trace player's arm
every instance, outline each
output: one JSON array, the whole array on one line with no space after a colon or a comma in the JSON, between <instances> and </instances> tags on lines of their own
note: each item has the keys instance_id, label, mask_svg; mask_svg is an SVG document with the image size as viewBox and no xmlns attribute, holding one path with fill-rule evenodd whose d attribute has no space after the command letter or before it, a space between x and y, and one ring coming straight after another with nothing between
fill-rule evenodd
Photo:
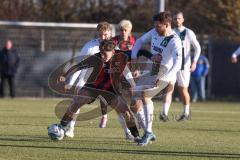
<instances>
[{"instance_id":1,"label":"player's arm","mask_svg":"<svg viewBox=\"0 0 240 160\"><path fill-rule=\"evenodd\" d=\"M95 64L99 63L97 62L102 60L97 60L100 58L98 58L94 55L92 56L91 56L82 61L77 64L73 66L65 73L60 77L60 81L65 81L66 79L66 77L70 77L71 76L76 72L80 70L87 69L93 67L94 69L95 65ZM94 61L95 63L93 63Z\"/></svg>"},{"instance_id":2,"label":"player's arm","mask_svg":"<svg viewBox=\"0 0 240 160\"><path fill-rule=\"evenodd\" d=\"M143 44L145 44L149 42L151 42L152 34L152 32L155 30L153 29L143 35L139 38L137 39L135 44L132 50L131 56L131 60L134 73L133 73L135 77L139 76L139 73L137 63L137 57L138 53L141 48Z\"/></svg>"},{"instance_id":3,"label":"player's arm","mask_svg":"<svg viewBox=\"0 0 240 160\"><path fill-rule=\"evenodd\" d=\"M130 70L126 64L126 67L124 69L122 75L123 73L123 75L129 83L131 86L131 87L135 87L136 85L135 81L134 80L133 76Z\"/></svg>"},{"instance_id":4,"label":"player's arm","mask_svg":"<svg viewBox=\"0 0 240 160\"><path fill-rule=\"evenodd\" d=\"M232 63L237 63L238 59L237 61L237 58L240 54L240 47L232 54L231 61L232 59Z\"/></svg>"},{"instance_id":5,"label":"player's arm","mask_svg":"<svg viewBox=\"0 0 240 160\"><path fill-rule=\"evenodd\" d=\"M86 74L87 70L80 70L76 72L75 72L70 79L68 85L67 83L67 88L69 88L70 89L74 84L78 78L79 76L79 81L82 81L82 83ZM87 55L91 55L92 50L91 49L91 45L88 41L88 43L86 43L83 47L80 52L80 56L84 56L84 58L87 58Z\"/></svg>"},{"instance_id":6,"label":"player's arm","mask_svg":"<svg viewBox=\"0 0 240 160\"><path fill-rule=\"evenodd\" d=\"M193 60L191 65L191 69L192 73L196 68L196 65L201 53L201 48L199 43L194 32L190 30L189 29L189 34L191 41L190 41L194 49L194 55Z\"/></svg>"}]
</instances>

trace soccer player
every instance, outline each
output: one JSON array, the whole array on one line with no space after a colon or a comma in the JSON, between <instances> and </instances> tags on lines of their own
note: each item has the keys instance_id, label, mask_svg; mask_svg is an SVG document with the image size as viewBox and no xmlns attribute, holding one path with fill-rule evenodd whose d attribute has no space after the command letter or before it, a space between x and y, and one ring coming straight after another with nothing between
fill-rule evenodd
<instances>
[{"instance_id":1,"label":"soccer player","mask_svg":"<svg viewBox=\"0 0 240 160\"><path fill-rule=\"evenodd\" d=\"M238 62L237 58L240 54L240 46L232 55L231 59L232 63L237 63Z\"/></svg>"},{"instance_id":2,"label":"soccer player","mask_svg":"<svg viewBox=\"0 0 240 160\"><path fill-rule=\"evenodd\" d=\"M130 111L127 105L121 98L118 93L117 86L122 74L128 79L131 86L135 85L134 81L128 78L130 71L126 66L127 62L125 57L126 57L124 53L121 52L119 53L115 53L115 43L111 40L103 40L100 44L99 48L100 52L89 57L84 60L76 65L72 67L62 76L60 76L60 81L65 82L67 78L79 70L86 68L90 68L93 67L93 71L84 86L79 88L76 95L74 96L72 101L62 119L60 124L58 126L65 131L68 130L69 125L72 120L77 116L76 113L83 105L87 104L95 99L100 96L104 99L104 103L106 103L115 109L119 115L121 115L125 120L128 126L131 133L134 137L138 137L139 134L134 121L134 118L129 118L128 113L129 115ZM94 65L99 65L95 68ZM122 58L123 54L124 54L124 58ZM117 68L117 72L115 72Z\"/></svg>"},{"instance_id":3,"label":"soccer player","mask_svg":"<svg viewBox=\"0 0 240 160\"><path fill-rule=\"evenodd\" d=\"M99 46L102 41L111 39L112 34L112 30L111 25L107 22L102 22L98 24L97 28L97 32L98 38L92 40L86 43L82 49L80 53L81 56L85 56L87 57L95 54L99 52ZM79 77L77 84L77 86L81 87L82 86L84 85L86 81L85 79L86 73L87 71L83 69L83 70L76 72L72 77L69 84L65 87L67 88L71 88L74 84L78 77ZM106 127L107 119L107 107L100 99L100 103L102 114L102 115L99 126L100 128L104 128ZM127 139L132 139L134 138L131 134L129 130L126 125L124 118L120 115L119 116L119 121L121 125L124 130L125 135ZM76 121L77 120L73 119L70 124L70 126L68 130L66 131L65 135L69 137L74 137L74 128ZM80 113L79 112L79 110L78 110L76 114Z\"/></svg>"},{"instance_id":4,"label":"soccer player","mask_svg":"<svg viewBox=\"0 0 240 160\"><path fill-rule=\"evenodd\" d=\"M132 24L130 20L121 20L119 24L118 25L120 29L120 35L118 35L112 38L117 46L117 49L124 51L127 51L132 50L133 47L135 43L135 39L131 34L132 28Z\"/></svg>"},{"instance_id":5,"label":"soccer player","mask_svg":"<svg viewBox=\"0 0 240 160\"><path fill-rule=\"evenodd\" d=\"M171 22L172 24L172 16L170 12L166 11L155 15L153 18L155 27L148 32L143 35L138 39L135 44L132 51L132 64L137 62L137 54L142 45L147 43L151 43L151 55L150 57L153 62L152 65L152 69L150 73L146 73L141 76L138 71L134 71L134 76L140 76L139 80L137 82L137 86L133 90L134 102L135 108L141 108L143 103L144 119L143 118L144 129L144 135L137 145L146 145L152 140L156 138L152 130L153 116L154 106L152 98L167 87L174 83L176 78L176 73L180 70L181 66L182 56L182 46L181 41L177 34L172 31Z\"/></svg>"},{"instance_id":6,"label":"soccer player","mask_svg":"<svg viewBox=\"0 0 240 160\"><path fill-rule=\"evenodd\" d=\"M188 89L190 78L190 73L194 71L196 67L197 62L200 55L201 49L199 43L196 38L196 36L193 31L188 28L186 28L183 24L184 20L182 12L177 12L174 16L174 22L176 26L177 27L173 29L179 36L181 40L182 44L182 63L181 70L177 72L177 79L176 79L179 92L182 98L183 108L183 112L177 120L180 121L189 119L190 111L190 98L189 94ZM172 97L173 89L164 96L162 114L160 115L160 119L164 122L168 121L168 112L172 101ZM194 55L193 60L191 63L191 44L194 48Z\"/></svg>"}]
</instances>

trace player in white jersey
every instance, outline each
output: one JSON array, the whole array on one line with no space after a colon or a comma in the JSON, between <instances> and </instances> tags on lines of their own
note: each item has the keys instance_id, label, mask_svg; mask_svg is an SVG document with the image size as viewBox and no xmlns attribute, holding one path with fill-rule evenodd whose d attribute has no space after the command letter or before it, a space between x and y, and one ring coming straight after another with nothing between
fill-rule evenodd
<instances>
[{"instance_id":1,"label":"player in white jersey","mask_svg":"<svg viewBox=\"0 0 240 160\"><path fill-rule=\"evenodd\" d=\"M99 46L102 41L107 39L107 40L111 39L112 35L112 29L109 23L105 22L102 22L98 24L97 29L98 38L92 40L86 43L82 49L79 56L84 56L88 57L97 53L100 52L99 47ZM68 85L66 86L68 90L69 89L73 86L77 79L78 79L77 86L80 87L84 86L88 77L86 76L87 71L88 70L84 69L80 71L78 71L72 76L70 81ZM108 108L107 107L100 99L100 103L102 110L102 115L99 126L101 128L105 128L107 121L107 111L104 111ZM130 130L127 127L124 117L123 117L119 115L119 121L123 128L127 139L132 139L134 138L131 134ZM74 137L74 128L76 121L74 118L70 123L69 129L66 131L65 135L69 137ZM80 110L81 109L78 109L77 114L79 114Z\"/></svg>"},{"instance_id":2,"label":"player in white jersey","mask_svg":"<svg viewBox=\"0 0 240 160\"><path fill-rule=\"evenodd\" d=\"M200 55L201 50L200 45L196 38L196 36L193 31L188 28L186 28L183 24L184 20L182 12L177 12L174 16L174 22L176 26L177 27L173 29L178 35L180 38L182 42L183 47L182 50L182 64L181 69L177 74L177 79L176 79L179 92L182 98L183 106L184 104L183 111L183 112L178 119L178 121L184 120L188 120L189 118L190 111L189 107L190 103L190 96L188 90L189 83L190 79L190 73L194 71L196 68L197 61ZM166 96L164 96L162 113L160 116L160 120L164 121L165 122L169 120L168 117L168 113L171 103L173 90L169 92L168 92ZM192 63L191 61L191 45L193 46L194 50L194 55Z\"/></svg>"},{"instance_id":3,"label":"player in white jersey","mask_svg":"<svg viewBox=\"0 0 240 160\"><path fill-rule=\"evenodd\" d=\"M238 62L237 58L240 54L240 46L232 55L231 59L232 63L237 63Z\"/></svg>"},{"instance_id":4,"label":"player in white jersey","mask_svg":"<svg viewBox=\"0 0 240 160\"><path fill-rule=\"evenodd\" d=\"M137 54L142 45L147 43L151 43L151 51L152 69L150 72L143 75L139 75L140 77L137 82L137 86L133 89L134 103L135 107L139 108L143 107L144 117L143 121L144 127L144 135L137 145L147 145L151 140L155 139L155 135L154 135L152 130L153 114L154 107L153 103L152 98L160 92L170 84L175 82L176 77L176 73L180 70L181 66L182 58L182 46L181 41L177 34L173 32L171 26L172 18L171 13L166 11L158 14L153 17L154 23L155 28L146 33L137 40L133 48L132 53L132 58L133 66L137 61ZM134 74L136 76L140 73L135 71ZM143 103L139 103L140 100ZM143 104L143 106L140 105Z\"/></svg>"}]
</instances>

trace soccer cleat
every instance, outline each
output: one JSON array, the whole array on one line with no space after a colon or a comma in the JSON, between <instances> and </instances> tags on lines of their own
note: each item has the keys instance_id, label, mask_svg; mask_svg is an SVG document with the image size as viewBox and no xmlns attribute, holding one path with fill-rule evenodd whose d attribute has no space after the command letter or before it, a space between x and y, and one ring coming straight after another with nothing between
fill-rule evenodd
<instances>
[{"instance_id":1,"label":"soccer cleat","mask_svg":"<svg viewBox=\"0 0 240 160\"><path fill-rule=\"evenodd\" d=\"M153 143L151 142L156 140L156 136L151 132L147 132L147 130L144 134L144 135L140 141L138 143L139 146L144 146L150 143Z\"/></svg>"},{"instance_id":2,"label":"soccer cleat","mask_svg":"<svg viewBox=\"0 0 240 160\"><path fill-rule=\"evenodd\" d=\"M135 137L129 132L125 133L126 140L134 140Z\"/></svg>"},{"instance_id":3,"label":"soccer cleat","mask_svg":"<svg viewBox=\"0 0 240 160\"><path fill-rule=\"evenodd\" d=\"M188 115L182 114L177 120L178 122L190 120L190 115Z\"/></svg>"},{"instance_id":4,"label":"soccer cleat","mask_svg":"<svg viewBox=\"0 0 240 160\"><path fill-rule=\"evenodd\" d=\"M164 114L160 114L159 118L161 122L162 121L165 122L169 121L169 120L168 116Z\"/></svg>"},{"instance_id":5,"label":"soccer cleat","mask_svg":"<svg viewBox=\"0 0 240 160\"><path fill-rule=\"evenodd\" d=\"M65 132L65 136L71 138L75 137L74 136L74 129L75 128L71 127Z\"/></svg>"},{"instance_id":6,"label":"soccer cleat","mask_svg":"<svg viewBox=\"0 0 240 160\"><path fill-rule=\"evenodd\" d=\"M107 119L108 121L107 117L102 117L99 125L100 128L105 128L107 123Z\"/></svg>"},{"instance_id":7,"label":"soccer cleat","mask_svg":"<svg viewBox=\"0 0 240 160\"><path fill-rule=\"evenodd\" d=\"M139 143L140 143L141 139L141 137L139 136L135 137L134 138L134 142Z\"/></svg>"}]
</instances>

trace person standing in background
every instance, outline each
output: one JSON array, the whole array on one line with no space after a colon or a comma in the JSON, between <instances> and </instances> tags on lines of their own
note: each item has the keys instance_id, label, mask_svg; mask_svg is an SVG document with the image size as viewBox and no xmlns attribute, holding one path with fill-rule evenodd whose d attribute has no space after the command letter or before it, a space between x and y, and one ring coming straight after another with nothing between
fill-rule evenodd
<instances>
[{"instance_id":1,"label":"person standing in background","mask_svg":"<svg viewBox=\"0 0 240 160\"><path fill-rule=\"evenodd\" d=\"M5 95L4 93L4 89L5 81L7 80L9 87L10 97L13 98L15 97L15 75L17 72L18 67L19 65L19 61L20 59L16 49L13 48L13 44L11 40L7 40L5 46L2 50L0 54L0 72L1 76L0 91L0 97L2 97L2 99Z\"/></svg>"},{"instance_id":2,"label":"person standing in background","mask_svg":"<svg viewBox=\"0 0 240 160\"><path fill-rule=\"evenodd\" d=\"M199 98L199 96L201 101L205 101L206 99L206 77L208 73L210 66L209 62L206 56L202 53L199 58L199 59L197 63L196 70L191 74L190 87L191 92L192 102L196 102Z\"/></svg>"}]
</instances>

